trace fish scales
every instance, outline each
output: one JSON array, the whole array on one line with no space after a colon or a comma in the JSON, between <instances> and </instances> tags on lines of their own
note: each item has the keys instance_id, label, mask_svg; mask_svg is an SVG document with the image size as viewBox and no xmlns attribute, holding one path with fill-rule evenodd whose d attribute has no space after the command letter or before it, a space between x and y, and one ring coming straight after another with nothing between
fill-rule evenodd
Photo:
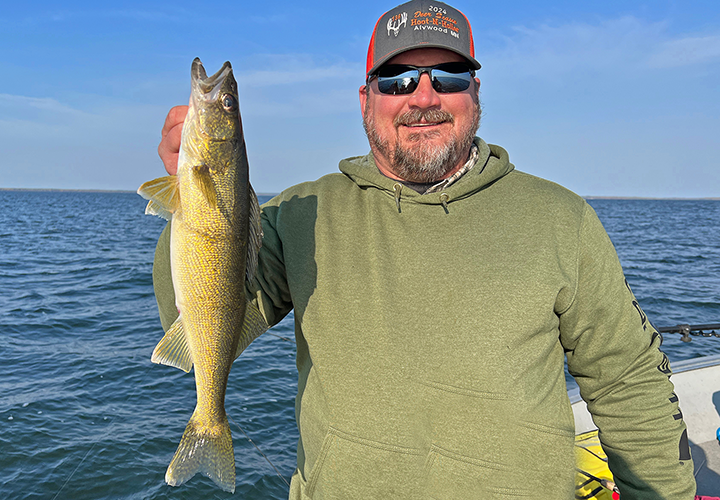
<instances>
[{"instance_id":1,"label":"fish scales","mask_svg":"<svg viewBox=\"0 0 720 500\"><path fill-rule=\"evenodd\" d=\"M235 490L235 468L231 434L224 406L225 393L232 362L249 343L267 329L262 315L245 296L245 282L253 276L262 235L257 198L249 183L248 166L238 104L237 87L229 61L215 74L208 77L199 59L194 59L191 70L191 92L190 106L183 127L177 175L165 177L143 184L137 192L150 201L145 212L167 218L171 223L171 240L170 247L173 283L179 315L153 352L152 361L195 372L197 404L166 473L166 482L174 486L182 484L200 471L226 491Z\"/></svg>"}]
</instances>

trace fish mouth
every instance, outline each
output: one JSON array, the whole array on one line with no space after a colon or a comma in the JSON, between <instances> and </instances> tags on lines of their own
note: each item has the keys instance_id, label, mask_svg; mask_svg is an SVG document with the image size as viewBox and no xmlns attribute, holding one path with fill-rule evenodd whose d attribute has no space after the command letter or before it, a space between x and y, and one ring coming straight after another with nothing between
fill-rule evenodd
<instances>
[{"instance_id":1,"label":"fish mouth","mask_svg":"<svg viewBox=\"0 0 720 500\"><path fill-rule=\"evenodd\" d=\"M233 75L232 67L229 61L225 62L217 72L208 77L200 58L194 58L191 67L191 88L190 107L187 119L196 122L195 130L205 141L216 142L228 141L242 132L239 123L239 104L237 83Z\"/></svg>"},{"instance_id":2,"label":"fish mouth","mask_svg":"<svg viewBox=\"0 0 720 500\"><path fill-rule=\"evenodd\" d=\"M200 95L206 95L208 99L213 100L217 98L217 94L223 83L228 76L232 74L232 69L230 61L226 61L220 69L214 74L208 77L204 67L200 59L196 57L193 61L191 68L191 83L193 91L197 90Z\"/></svg>"}]
</instances>

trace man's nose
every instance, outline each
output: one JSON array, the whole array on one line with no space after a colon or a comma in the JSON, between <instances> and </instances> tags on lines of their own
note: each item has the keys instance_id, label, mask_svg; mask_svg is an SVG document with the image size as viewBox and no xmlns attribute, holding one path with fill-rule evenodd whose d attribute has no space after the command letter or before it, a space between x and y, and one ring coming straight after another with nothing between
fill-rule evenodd
<instances>
[{"instance_id":1,"label":"man's nose","mask_svg":"<svg viewBox=\"0 0 720 500\"><path fill-rule=\"evenodd\" d=\"M424 73L420 75L419 84L411 96L408 104L412 107L425 108L440 107L440 97L433 87L429 73Z\"/></svg>"}]
</instances>

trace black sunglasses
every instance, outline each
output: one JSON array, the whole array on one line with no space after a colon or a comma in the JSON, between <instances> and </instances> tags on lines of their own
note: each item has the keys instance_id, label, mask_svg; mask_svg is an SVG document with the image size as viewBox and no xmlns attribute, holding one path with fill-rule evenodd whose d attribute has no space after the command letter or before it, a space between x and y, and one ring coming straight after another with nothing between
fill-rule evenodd
<instances>
[{"instance_id":1,"label":"black sunglasses","mask_svg":"<svg viewBox=\"0 0 720 500\"><path fill-rule=\"evenodd\" d=\"M474 77L474 71L464 62L449 62L427 67L419 67L411 65L386 65L381 67L372 75L368 79L368 84L373 77L378 78L378 88L381 93L390 95L407 94L413 93L418 86L421 75L426 72L429 76L434 90L439 93L449 93L460 92L468 89Z\"/></svg>"}]
</instances>

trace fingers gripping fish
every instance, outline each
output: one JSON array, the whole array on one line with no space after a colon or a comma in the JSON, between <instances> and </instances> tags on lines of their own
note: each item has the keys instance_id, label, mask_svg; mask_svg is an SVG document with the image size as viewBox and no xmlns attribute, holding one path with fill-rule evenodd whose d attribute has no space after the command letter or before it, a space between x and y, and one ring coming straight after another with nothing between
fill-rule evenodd
<instances>
[{"instance_id":1,"label":"fingers gripping fish","mask_svg":"<svg viewBox=\"0 0 720 500\"><path fill-rule=\"evenodd\" d=\"M255 305L246 300L245 284L254 274L262 238L257 198L249 182L247 157L239 110L237 85L229 61L214 75L208 77L200 60L196 58L192 63L190 107L183 128L177 175L163 177L143 184L137 192L149 201L145 212L171 221L171 253L172 276L179 316L152 353L152 362L174 366L188 372L194 366L197 395L197 405L166 473L166 482L174 486L182 484L200 471L225 490L235 492L235 468L231 433L224 407L224 400L228 377L233 361L250 343L267 329L265 321Z\"/></svg>"}]
</instances>

